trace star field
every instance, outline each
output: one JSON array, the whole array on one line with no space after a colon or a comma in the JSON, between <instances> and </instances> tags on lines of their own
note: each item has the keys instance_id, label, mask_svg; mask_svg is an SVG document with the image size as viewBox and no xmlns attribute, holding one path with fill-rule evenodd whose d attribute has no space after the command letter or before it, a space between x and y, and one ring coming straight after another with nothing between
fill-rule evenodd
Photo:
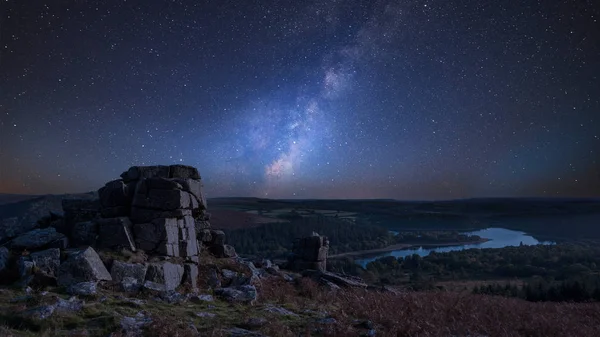
<instances>
[{"instance_id":1,"label":"star field","mask_svg":"<svg viewBox=\"0 0 600 337\"><path fill-rule=\"evenodd\" d=\"M0 13L0 193L56 193L93 191L131 166L180 163L199 167L208 196L250 196L276 198L367 198L434 199L501 196L600 196L600 6L593 1L537 1L522 3L482 1L140 1L33 1L2 1Z\"/></svg>"}]
</instances>

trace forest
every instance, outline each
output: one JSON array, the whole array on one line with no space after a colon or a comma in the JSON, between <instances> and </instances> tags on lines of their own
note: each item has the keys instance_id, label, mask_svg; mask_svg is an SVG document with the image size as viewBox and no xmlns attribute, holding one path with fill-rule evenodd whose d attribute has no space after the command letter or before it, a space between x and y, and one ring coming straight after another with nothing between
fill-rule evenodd
<instances>
[{"instance_id":1,"label":"forest","mask_svg":"<svg viewBox=\"0 0 600 337\"><path fill-rule=\"evenodd\" d=\"M446 244L456 242L478 241L482 239L478 236L471 236L455 231L418 231L391 233L385 228L373 225L364 219L351 220L321 216L314 216L310 217L291 217L288 222L266 224L259 227L224 230L229 244L233 245L240 254L267 256L271 258L281 258L290 253L293 241L297 238L310 235L313 231L328 237L330 242L329 256L346 252L383 248L395 244L403 243L410 244Z\"/></svg>"},{"instance_id":2,"label":"forest","mask_svg":"<svg viewBox=\"0 0 600 337\"><path fill-rule=\"evenodd\" d=\"M334 271L359 276L374 283L385 284L404 285L413 289L435 289L435 282L466 280L497 280L497 284L476 287L473 291L479 293L518 297L533 301L575 301L600 300L600 249L593 241L567 244L508 247L497 249L473 249L441 253L432 253L424 258L416 254L402 258L387 257L371 262L364 269L349 259L328 261L328 268ZM518 279L524 281L523 286L517 286L509 281Z\"/></svg>"}]
</instances>

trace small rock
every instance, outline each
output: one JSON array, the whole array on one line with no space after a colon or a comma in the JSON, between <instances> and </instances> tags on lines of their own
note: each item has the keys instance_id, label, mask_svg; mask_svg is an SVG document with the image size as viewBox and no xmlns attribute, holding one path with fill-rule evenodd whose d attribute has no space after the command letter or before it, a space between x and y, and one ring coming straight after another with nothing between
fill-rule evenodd
<instances>
[{"instance_id":1,"label":"small rock","mask_svg":"<svg viewBox=\"0 0 600 337\"><path fill-rule=\"evenodd\" d=\"M238 273L228 269L225 269L221 270L221 275L222 273L223 277L230 279L233 279L237 277Z\"/></svg>"},{"instance_id":2,"label":"small rock","mask_svg":"<svg viewBox=\"0 0 600 337\"><path fill-rule=\"evenodd\" d=\"M286 309L281 307L278 307L270 305L266 307L263 310L271 313L273 313L284 316L298 316L297 314Z\"/></svg>"},{"instance_id":3,"label":"small rock","mask_svg":"<svg viewBox=\"0 0 600 337\"><path fill-rule=\"evenodd\" d=\"M259 317L252 317L248 319L245 324L248 328L259 328L267 324L268 322L269 321L265 318Z\"/></svg>"},{"instance_id":4,"label":"small rock","mask_svg":"<svg viewBox=\"0 0 600 337\"><path fill-rule=\"evenodd\" d=\"M258 298L258 294L255 286L251 285L243 285L245 286L232 287L215 289L215 293L230 302L234 302L247 303L253 304Z\"/></svg>"},{"instance_id":5,"label":"small rock","mask_svg":"<svg viewBox=\"0 0 600 337\"><path fill-rule=\"evenodd\" d=\"M204 294L200 295L195 295L190 297L190 301L194 303L211 302L215 301L214 300L213 296L209 294Z\"/></svg>"},{"instance_id":6,"label":"small rock","mask_svg":"<svg viewBox=\"0 0 600 337\"><path fill-rule=\"evenodd\" d=\"M67 288L67 292L72 295L88 296L95 295L97 292L97 282L96 282L90 281L92 282L83 282L77 283L72 285Z\"/></svg>"},{"instance_id":7,"label":"small rock","mask_svg":"<svg viewBox=\"0 0 600 337\"><path fill-rule=\"evenodd\" d=\"M326 317L328 318L324 318L317 320L317 323L322 324L334 324L338 321L335 318L331 317Z\"/></svg>"},{"instance_id":8,"label":"small rock","mask_svg":"<svg viewBox=\"0 0 600 337\"><path fill-rule=\"evenodd\" d=\"M226 336L231 337L245 336L258 337L263 337L265 336L257 332L250 331L245 329L239 328L235 327L237 328L233 328L226 330L225 329L226 335Z\"/></svg>"},{"instance_id":9,"label":"small rock","mask_svg":"<svg viewBox=\"0 0 600 337\"><path fill-rule=\"evenodd\" d=\"M178 292L174 291L166 291L168 292L161 293L160 298L164 301L170 304L181 303L186 301L187 297Z\"/></svg>"},{"instance_id":10,"label":"small rock","mask_svg":"<svg viewBox=\"0 0 600 337\"><path fill-rule=\"evenodd\" d=\"M142 286L139 282L138 279L131 277L123 277L123 278L120 283L122 290L126 292L130 292L134 293L139 291L140 290Z\"/></svg>"},{"instance_id":11,"label":"small rock","mask_svg":"<svg viewBox=\"0 0 600 337\"><path fill-rule=\"evenodd\" d=\"M194 314L196 315L196 316L204 318L212 318L216 317L216 314L212 313L204 312L198 312Z\"/></svg>"},{"instance_id":12,"label":"small rock","mask_svg":"<svg viewBox=\"0 0 600 337\"><path fill-rule=\"evenodd\" d=\"M142 312L138 312L135 317L130 317L126 316L121 319L120 324L123 331L126 332L127 336L142 336L142 328L151 324L153 320L149 317L148 317Z\"/></svg>"},{"instance_id":13,"label":"small rock","mask_svg":"<svg viewBox=\"0 0 600 337\"><path fill-rule=\"evenodd\" d=\"M55 304L56 310L61 311L78 311L82 310L84 305L84 301L80 300L79 301L76 297L72 297L68 300L66 300L59 298L58 299L57 303Z\"/></svg>"}]
</instances>

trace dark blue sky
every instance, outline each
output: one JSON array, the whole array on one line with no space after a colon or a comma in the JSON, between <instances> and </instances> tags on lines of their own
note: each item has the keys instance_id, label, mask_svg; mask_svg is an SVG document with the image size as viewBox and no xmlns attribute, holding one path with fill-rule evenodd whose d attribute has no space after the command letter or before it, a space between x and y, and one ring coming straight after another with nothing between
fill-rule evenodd
<instances>
[{"instance_id":1,"label":"dark blue sky","mask_svg":"<svg viewBox=\"0 0 600 337\"><path fill-rule=\"evenodd\" d=\"M594 1L541 1L537 2L465 1L16 1L2 2L0 42L0 193L56 193L95 190L130 166L181 163L199 167L209 196L256 196L276 198L370 198L435 199L499 196L600 196L600 10Z\"/></svg>"}]
</instances>

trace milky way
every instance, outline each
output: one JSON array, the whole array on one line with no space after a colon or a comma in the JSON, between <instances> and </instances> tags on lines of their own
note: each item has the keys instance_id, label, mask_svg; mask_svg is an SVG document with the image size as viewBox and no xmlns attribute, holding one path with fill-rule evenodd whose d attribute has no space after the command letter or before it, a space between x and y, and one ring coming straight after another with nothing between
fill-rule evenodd
<instances>
[{"instance_id":1,"label":"milky way","mask_svg":"<svg viewBox=\"0 0 600 337\"><path fill-rule=\"evenodd\" d=\"M258 2L136 1L80 2L11 1L1 3L0 49L0 193L48 193L81 192L97 189L132 165L183 163L199 167L209 196L250 196L276 198L367 198L438 199L499 196L600 196L600 11L593 1L514 4L474 1L339 1Z\"/></svg>"}]
</instances>

